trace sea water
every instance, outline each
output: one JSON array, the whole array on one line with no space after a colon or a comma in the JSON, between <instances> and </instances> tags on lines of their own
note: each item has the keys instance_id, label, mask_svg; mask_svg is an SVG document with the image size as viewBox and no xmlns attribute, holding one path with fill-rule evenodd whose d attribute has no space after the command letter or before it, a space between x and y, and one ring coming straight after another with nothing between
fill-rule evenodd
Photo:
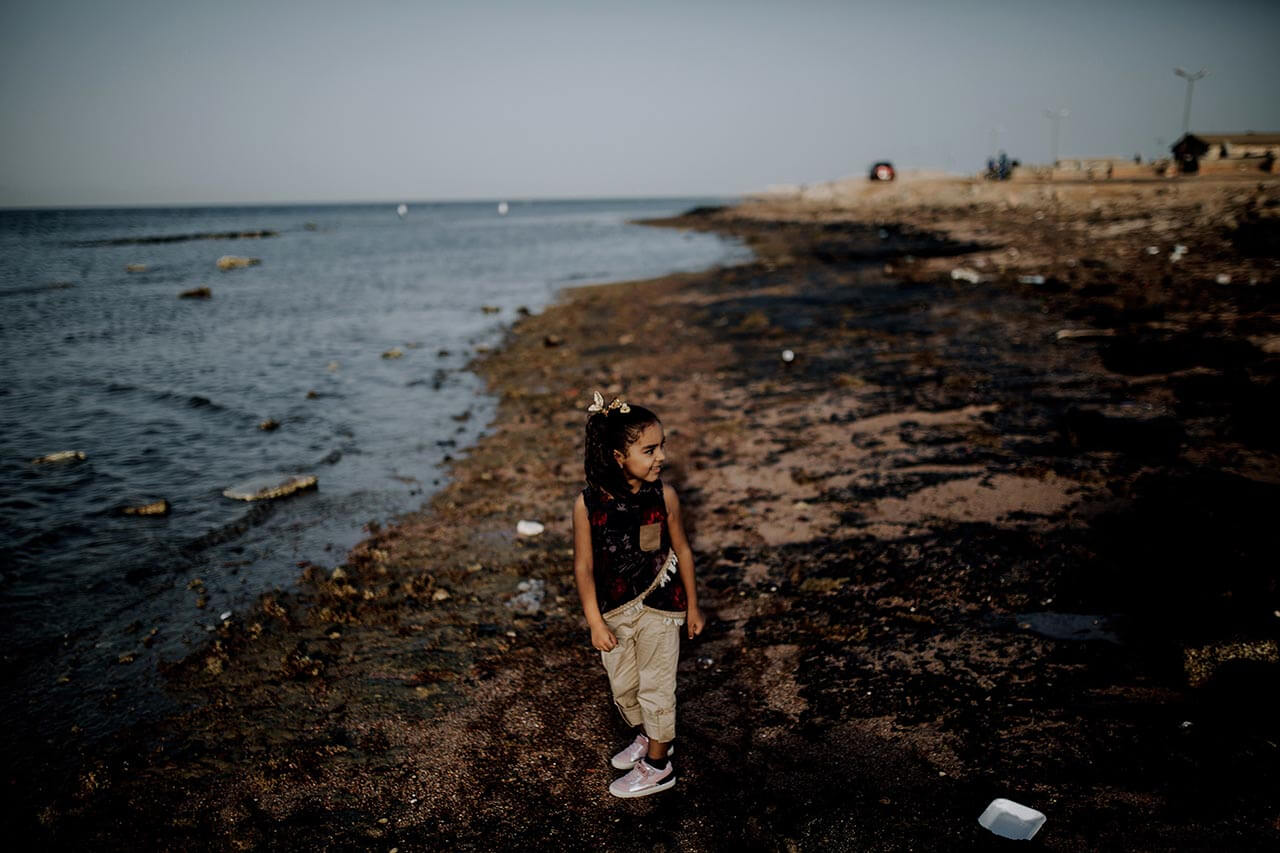
<instances>
[{"instance_id":1,"label":"sea water","mask_svg":"<svg viewBox=\"0 0 1280 853\"><path fill-rule=\"evenodd\" d=\"M369 205L0 211L0 704L10 745L32 737L55 743L73 724L80 733L101 732L163 710L163 694L155 688L156 662L188 654L229 611L233 619L266 590L293 585L302 562L338 565L370 519L384 521L420 505L440 483L442 461L474 441L493 416L494 402L466 366L480 347L496 345L521 306L537 313L566 285L642 278L740 260L748 250L718 237L628 224L631 219L669 215L714 199L515 202L500 216L495 202L414 204L400 217L394 204ZM274 503L248 504L224 498L222 490L257 477L318 475L319 489ZM172 506L166 517L126 516L121 508L162 499ZM214 264L224 254L260 259L256 266L222 272ZM36 457L64 450L83 451L85 459L35 465ZM242 239L180 239L198 234L264 232L277 236ZM208 286L209 299L181 299L180 292Z\"/></svg>"}]
</instances>

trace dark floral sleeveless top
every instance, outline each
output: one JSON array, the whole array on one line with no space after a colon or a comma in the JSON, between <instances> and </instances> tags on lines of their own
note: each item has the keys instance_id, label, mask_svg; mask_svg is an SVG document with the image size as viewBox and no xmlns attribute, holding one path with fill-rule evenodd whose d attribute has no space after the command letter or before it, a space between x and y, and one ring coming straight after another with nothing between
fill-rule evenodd
<instances>
[{"instance_id":1,"label":"dark floral sleeveless top","mask_svg":"<svg viewBox=\"0 0 1280 853\"><path fill-rule=\"evenodd\" d=\"M617 497L591 486L582 490L591 530L593 570L598 607L603 615L635 600L649 588L666 564L671 547L662 481L651 483L644 483L636 493ZM644 607L668 613L683 613L686 609L686 595L678 576L672 576L643 598Z\"/></svg>"}]
</instances>

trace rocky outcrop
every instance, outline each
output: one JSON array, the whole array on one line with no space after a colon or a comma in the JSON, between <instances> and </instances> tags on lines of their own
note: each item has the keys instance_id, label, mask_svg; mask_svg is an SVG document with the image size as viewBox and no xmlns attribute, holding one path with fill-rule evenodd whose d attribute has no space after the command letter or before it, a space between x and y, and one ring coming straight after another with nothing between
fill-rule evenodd
<instances>
[{"instance_id":1,"label":"rocky outcrop","mask_svg":"<svg viewBox=\"0 0 1280 853\"><path fill-rule=\"evenodd\" d=\"M318 478L314 475L300 475L283 479L266 478L229 488L222 492L225 497L237 500L251 501L268 500L287 496L318 487Z\"/></svg>"},{"instance_id":2,"label":"rocky outcrop","mask_svg":"<svg viewBox=\"0 0 1280 853\"><path fill-rule=\"evenodd\" d=\"M171 510L171 506L166 499L161 499L150 503L139 505L126 506L121 511L123 515L140 516L161 516L168 515Z\"/></svg>"},{"instance_id":3,"label":"rocky outcrop","mask_svg":"<svg viewBox=\"0 0 1280 853\"><path fill-rule=\"evenodd\" d=\"M219 258L216 263L217 268L224 271L258 265L262 262L257 258L252 258L226 255Z\"/></svg>"},{"instance_id":4,"label":"rocky outcrop","mask_svg":"<svg viewBox=\"0 0 1280 853\"><path fill-rule=\"evenodd\" d=\"M83 460L87 457L84 452L76 450L66 450L52 453L32 459L32 464L43 464Z\"/></svg>"}]
</instances>

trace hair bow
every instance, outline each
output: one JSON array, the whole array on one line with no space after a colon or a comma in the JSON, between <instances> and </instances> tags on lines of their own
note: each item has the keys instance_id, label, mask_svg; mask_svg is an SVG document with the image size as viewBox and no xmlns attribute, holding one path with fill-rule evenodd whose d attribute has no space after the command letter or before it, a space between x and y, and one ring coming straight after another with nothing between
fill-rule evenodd
<instances>
[{"instance_id":1,"label":"hair bow","mask_svg":"<svg viewBox=\"0 0 1280 853\"><path fill-rule=\"evenodd\" d=\"M594 392L593 397L593 403L586 409L590 413L603 413L607 415L614 410L626 414L630 412L630 406L623 400L617 397L613 398L606 406L604 399L599 392Z\"/></svg>"}]
</instances>

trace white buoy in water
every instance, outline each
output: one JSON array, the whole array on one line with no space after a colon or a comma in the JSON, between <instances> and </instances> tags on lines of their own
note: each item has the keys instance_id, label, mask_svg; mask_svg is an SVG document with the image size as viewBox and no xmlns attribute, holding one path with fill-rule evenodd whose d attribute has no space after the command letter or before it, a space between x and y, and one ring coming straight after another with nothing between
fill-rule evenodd
<instances>
[{"instance_id":1,"label":"white buoy in water","mask_svg":"<svg viewBox=\"0 0 1280 853\"><path fill-rule=\"evenodd\" d=\"M503 201L498 204L497 208L499 215L506 216L509 210L509 206L507 202Z\"/></svg>"},{"instance_id":2,"label":"white buoy in water","mask_svg":"<svg viewBox=\"0 0 1280 853\"><path fill-rule=\"evenodd\" d=\"M402 203L397 206L396 211L397 215L402 218L406 217L408 210L408 205Z\"/></svg>"}]
</instances>

